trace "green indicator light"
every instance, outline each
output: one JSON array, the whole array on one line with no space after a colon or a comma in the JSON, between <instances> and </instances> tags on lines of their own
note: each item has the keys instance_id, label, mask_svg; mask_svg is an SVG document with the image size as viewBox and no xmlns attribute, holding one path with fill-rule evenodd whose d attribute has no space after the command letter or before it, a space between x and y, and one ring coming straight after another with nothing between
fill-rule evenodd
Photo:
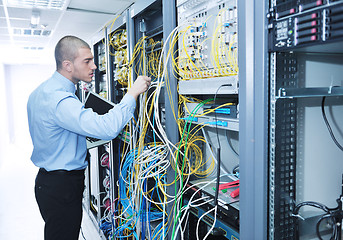
<instances>
[{"instance_id":1,"label":"green indicator light","mask_svg":"<svg viewBox=\"0 0 343 240\"><path fill-rule=\"evenodd\" d=\"M289 30L288 34L291 35L293 32L293 30Z\"/></svg>"}]
</instances>

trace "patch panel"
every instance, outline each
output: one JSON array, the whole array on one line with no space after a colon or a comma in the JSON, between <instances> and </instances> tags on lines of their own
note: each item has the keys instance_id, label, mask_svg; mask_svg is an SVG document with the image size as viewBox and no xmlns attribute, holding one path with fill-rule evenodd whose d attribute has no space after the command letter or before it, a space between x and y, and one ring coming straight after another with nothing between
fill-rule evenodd
<instances>
[{"instance_id":1,"label":"patch panel","mask_svg":"<svg viewBox=\"0 0 343 240\"><path fill-rule=\"evenodd\" d=\"M205 105L197 109L195 116L191 114L198 105L194 103L186 103L186 106L184 106L185 117L181 119L186 121L190 121L194 124L200 124L205 125L209 127L216 127L229 130L238 131L238 106L233 103L232 105L225 104L221 107L218 105Z\"/></svg>"},{"instance_id":2,"label":"patch panel","mask_svg":"<svg viewBox=\"0 0 343 240\"><path fill-rule=\"evenodd\" d=\"M127 31L122 25L120 28L113 32L109 34L109 53L111 61L110 65L111 77L113 92L111 100L117 103L120 101L124 94L125 89L128 85L128 81L129 71L128 63L127 40Z\"/></svg>"},{"instance_id":3,"label":"patch panel","mask_svg":"<svg viewBox=\"0 0 343 240\"><path fill-rule=\"evenodd\" d=\"M188 6L189 2L182 2L178 2L179 25L185 27L181 29L179 41L179 64L181 77L185 80L237 75L238 68L236 64L237 44L237 9L235 1L221 1L217 2L213 1L198 3L191 11Z\"/></svg>"},{"instance_id":4,"label":"patch panel","mask_svg":"<svg viewBox=\"0 0 343 240\"><path fill-rule=\"evenodd\" d=\"M194 124L198 124L203 125L210 127L217 127L220 129L222 129L234 131L239 131L239 120L235 119L230 119L219 117L216 118L216 121L214 117L199 117L194 119L193 119L192 123ZM189 118L189 116L190 115L186 114L187 118Z\"/></svg>"},{"instance_id":5,"label":"patch panel","mask_svg":"<svg viewBox=\"0 0 343 240\"><path fill-rule=\"evenodd\" d=\"M219 94L238 94L238 90L239 86L238 76L216 77L209 77L205 78L202 76L212 76L209 74L203 74L205 73L199 74L201 73L195 74L189 74L189 77L196 77L200 79L196 79L189 81L179 81L179 93L185 95L197 94L200 95L206 95L215 94L217 90ZM219 87L224 84L228 84L230 86ZM212 71L220 72L216 70Z\"/></svg>"}]
</instances>

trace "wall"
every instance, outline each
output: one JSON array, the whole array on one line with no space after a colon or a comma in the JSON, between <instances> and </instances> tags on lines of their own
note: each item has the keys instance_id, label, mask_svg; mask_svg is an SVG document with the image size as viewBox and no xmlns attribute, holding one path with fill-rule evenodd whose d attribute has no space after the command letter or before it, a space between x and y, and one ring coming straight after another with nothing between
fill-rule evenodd
<instances>
[{"instance_id":1,"label":"wall","mask_svg":"<svg viewBox=\"0 0 343 240\"><path fill-rule=\"evenodd\" d=\"M1 127L2 136L6 136L2 140L2 153L0 163L0 167L7 165L27 164L32 150L32 146L28 129L26 109L26 104L30 93L42 82L51 76L54 71L55 67L51 65L32 65L24 64L22 65L3 65L3 78L1 81L1 108L2 110ZM14 153L18 156L19 153L21 158L16 158L16 162L10 160ZM8 153L6 158L3 153Z\"/></svg>"},{"instance_id":2,"label":"wall","mask_svg":"<svg viewBox=\"0 0 343 240\"><path fill-rule=\"evenodd\" d=\"M19 239L34 240L43 239L44 227L42 218L35 200L34 191L34 183L38 168L34 166L30 159L32 148L32 143L29 134L26 110L26 105L29 94L42 82L48 78L54 71L55 67L51 65L4 65L0 63L0 137L0 190L1 194L0 217L0 239L13 240Z\"/></svg>"}]
</instances>

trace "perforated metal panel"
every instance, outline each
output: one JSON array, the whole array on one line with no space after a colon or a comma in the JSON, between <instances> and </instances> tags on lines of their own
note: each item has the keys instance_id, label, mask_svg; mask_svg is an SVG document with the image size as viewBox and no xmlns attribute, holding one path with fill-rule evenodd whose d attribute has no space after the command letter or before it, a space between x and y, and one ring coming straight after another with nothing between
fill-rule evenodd
<instances>
[{"instance_id":1,"label":"perforated metal panel","mask_svg":"<svg viewBox=\"0 0 343 240\"><path fill-rule=\"evenodd\" d=\"M285 53L272 53L270 59L271 63L270 84L270 143L269 148L270 152L269 163L270 161L269 178L270 183L269 186L270 190L269 201L269 235L270 239L294 239L296 235L296 230L294 218L290 215L295 202L296 168L296 147L297 133L296 129L297 111L297 99L277 99L277 93L281 87L297 87L297 63L295 54Z\"/></svg>"},{"instance_id":2,"label":"perforated metal panel","mask_svg":"<svg viewBox=\"0 0 343 240\"><path fill-rule=\"evenodd\" d=\"M274 221L275 225L275 239L294 239L295 235L295 230L294 219L291 215L295 200L296 154L296 113L297 115L296 107L297 105L296 100L283 99L277 101L276 105L275 152L275 176L274 180L275 190L274 201L275 217Z\"/></svg>"}]
</instances>

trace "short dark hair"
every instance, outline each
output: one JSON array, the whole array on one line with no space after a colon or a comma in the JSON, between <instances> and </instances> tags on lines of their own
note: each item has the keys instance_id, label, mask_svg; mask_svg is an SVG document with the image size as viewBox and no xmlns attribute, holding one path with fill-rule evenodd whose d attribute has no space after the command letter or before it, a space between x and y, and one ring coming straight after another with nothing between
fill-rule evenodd
<instances>
[{"instance_id":1,"label":"short dark hair","mask_svg":"<svg viewBox=\"0 0 343 240\"><path fill-rule=\"evenodd\" d=\"M62 62L65 60L74 61L78 54L78 50L81 48L90 48L89 44L87 43L83 40L77 37L73 36L66 36L62 38L61 38L57 44L55 48L55 53L56 67L59 71L62 67Z\"/></svg>"}]
</instances>

